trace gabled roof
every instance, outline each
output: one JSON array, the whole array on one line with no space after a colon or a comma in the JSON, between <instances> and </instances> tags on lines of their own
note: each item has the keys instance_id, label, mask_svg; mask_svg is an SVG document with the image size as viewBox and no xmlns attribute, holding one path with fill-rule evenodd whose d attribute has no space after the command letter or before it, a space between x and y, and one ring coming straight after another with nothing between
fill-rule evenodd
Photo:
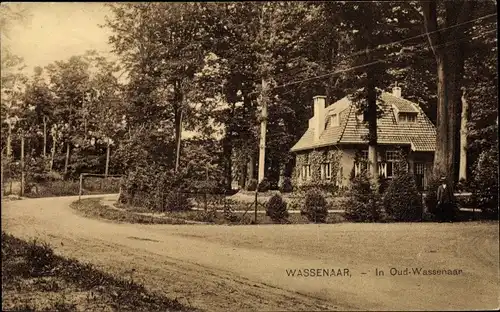
<instances>
[{"instance_id":1,"label":"gabled roof","mask_svg":"<svg viewBox=\"0 0 500 312\"><path fill-rule=\"evenodd\" d=\"M436 142L436 132L435 127L428 118L418 104L412 102L393 95L384 91L381 95L381 105L383 112L382 116L377 120L377 126L378 144L385 145L393 144L402 145L409 145L413 151L434 151ZM358 119L355 106L346 96L344 98L325 108L325 114L328 116L336 113L339 114L339 126L333 128L330 124L330 118L326 118L325 127L318 141L313 140L315 131L314 127L309 127L302 137L291 149L292 152L339 144L366 144L365 138L368 133L367 125ZM416 122L409 123L397 122L394 109L400 112L413 112L417 113Z\"/></svg>"}]
</instances>

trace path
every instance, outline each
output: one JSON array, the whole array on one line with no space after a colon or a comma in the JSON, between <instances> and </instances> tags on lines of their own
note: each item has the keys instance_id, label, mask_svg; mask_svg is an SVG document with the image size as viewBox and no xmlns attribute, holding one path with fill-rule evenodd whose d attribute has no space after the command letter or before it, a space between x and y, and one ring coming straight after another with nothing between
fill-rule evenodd
<instances>
[{"instance_id":1,"label":"path","mask_svg":"<svg viewBox=\"0 0 500 312\"><path fill-rule=\"evenodd\" d=\"M250 226L179 225L142 225L120 224L84 218L76 214L68 205L78 197L31 199L8 202L2 208L2 228L9 233L25 238L37 237L51 243L57 253L94 263L102 269L141 282L149 288L181 301L209 311L246 310L456 310L491 309L499 308L498 223L473 223L439 224L429 223L399 224L280 225ZM390 276L390 267L398 268L461 269L464 274L457 276ZM306 268L348 268L350 275L345 277L291 277L286 274L286 269L302 269ZM375 268L385 270L385 277L375 276Z\"/></svg>"}]
</instances>

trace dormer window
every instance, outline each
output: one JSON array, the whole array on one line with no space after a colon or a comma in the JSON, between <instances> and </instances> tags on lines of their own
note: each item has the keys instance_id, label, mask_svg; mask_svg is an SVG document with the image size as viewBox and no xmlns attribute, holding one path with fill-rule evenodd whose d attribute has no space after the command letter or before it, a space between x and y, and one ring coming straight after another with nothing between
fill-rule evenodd
<instances>
[{"instance_id":1,"label":"dormer window","mask_svg":"<svg viewBox=\"0 0 500 312\"><path fill-rule=\"evenodd\" d=\"M417 114L415 113L399 113L398 120L399 122L406 123L412 123L416 122L417 116Z\"/></svg>"},{"instance_id":2,"label":"dormer window","mask_svg":"<svg viewBox=\"0 0 500 312\"><path fill-rule=\"evenodd\" d=\"M338 114L334 114L330 116L330 123L332 127L338 127L339 125L339 116Z\"/></svg>"}]
</instances>

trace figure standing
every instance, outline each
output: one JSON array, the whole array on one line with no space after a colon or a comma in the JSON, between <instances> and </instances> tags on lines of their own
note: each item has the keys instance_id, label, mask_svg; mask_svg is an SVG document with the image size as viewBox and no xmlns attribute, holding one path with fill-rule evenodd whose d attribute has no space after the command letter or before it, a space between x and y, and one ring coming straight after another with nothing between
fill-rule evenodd
<instances>
[{"instance_id":1,"label":"figure standing","mask_svg":"<svg viewBox=\"0 0 500 312\"><path fill-rule=\"evenodd\" d=\"M441 184L438 188L437 193L437 206L438 218L439 222L447 221L451 222L453 221L454 209L453 203L454 203L453 197L454 197L451 187L449 186L445 177L440 177Z\"/></svg>"}]
</instances>

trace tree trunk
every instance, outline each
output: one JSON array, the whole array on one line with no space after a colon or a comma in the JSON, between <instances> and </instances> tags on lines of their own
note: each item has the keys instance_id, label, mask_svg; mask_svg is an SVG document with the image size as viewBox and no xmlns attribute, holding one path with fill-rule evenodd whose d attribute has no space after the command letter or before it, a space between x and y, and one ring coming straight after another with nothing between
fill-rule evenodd
<instances>
[{"instance_id":1,"label":"tree trunk","mask_svg":"<svg viewBox=\"0 0 500 312\"><path fill-rule=\"evenodd\" d=\"M246 158L243 161L239 160L241 161L240 166L240 172L239 187L242 189L244 189L246 185L247 175L248 167L247 169L248 163L248 162Z\"/></svg>"},{"instance_id":2,"label":"tree trunk","mask_svg":"<svg viewBox=\"0 0 500 312\"><path fill-rule=\"evenodd\" d=\"M53 170L53 167L55 155L57 143L57 134L55 133L53 133L52 138L53 139L52 142L51 156L49 172Z\"/></svg>"},{"instance_id":3,"label":"tree trunk","mask_svg":"<svg viewBox=\"0 0 500 312\"><path fill-rule=\"evenodd\" d=\"M24 133L22 133L21 136L21 179L20 196L24 196L25 182L25 156L24 158L25 151L24 147L25 143Z\"/></svg>"},{"instance_id":4,"label":"tree trunk","mask_svg":"<svg viewBox=\"0 0 500 312\"><path fill-rule=\"evenodd\" d=\"M259 152L259 156L258 179L258 184L264 179L265 173L265 155L266 143L267 121L267 115L268 95L267 97L268 89L267 81L264 77L262 80L261 107L260 135Z\"/></svg>"},{"instance_id":5,"label":"tree trunk","mask_svg":"<svg viewBox=\"0 0 500 312\"><path fill-rule=\"evenodd\" d=\"M10 118L9 114L8 116L7 114L8 131L6 149L6 155L9 160L12 154L12 126Z\"/></svg>"},{"instance_id":6,"label":"tree trunk","mask_svg":"<svg viewBox=\"0 0 500 312\"><path fill-rule=\"evenodd\" d=\"M105 173L105 178L107 178L108 174L110 158L110 138L108 138L107 141L107 147L106 156Z\"/></svg>"},{"instance_id":7,"label":"tree trunk","mask_svg":"<svg viewBox=\"0 0 500 312\"><path fill-rule=\"evenodd\" d=\"M253 149L250 153L248 169L248 181L255 179L255 157Z\"/></svg>"},{"instance_id":8,"label":"tree trunk","mask_svg":"<svg viewBox=\"0 0 500 312\"><path fill-rule=\"evenodd\" d=\"M67 142L66 146L67 146L66 150L65 165L64 170L64 174L65 178L67 176L69 163L70 157L70 142Z\"/></svg>"},{"instance_id":9,"label":"tree trunk","mask_svg":"<svg viewBox=\"0 0 500 312\"><path fill-rule=\"evenodd\" d=\"M366 116L368 119L368 157L370 172L370 177L374 185L378 188L378 161L377 146L378 142L377 135L377 95L375 87L375 76L371 69L368 69L367 74L368 83L367 90L367 112Z\"/></svg>"},{"instance_id":10,"label":"tree trunk","mask_svg":"<svg viewBox=\"0 0 500 312\"><path fill-rule=\"evenodd\" d=\"M449 159L448 130L449 126L446 85L447 79L445 65L445 56L437 54L437 96L438 100L437 107L436 126L437 130L436 139L436 146L434 160L434 170L435 175L444 175L448 176L450 168L449 163Z\"/></svg>"},{"instance_id":11,"label":"tree trunk","mask_svg":"<svg viewBox=\"0 0 500 312\"><path fill-rule=\"evenodd\" d=\"M461 128L460 135L461 133L460 140L460 160L459 177L459 181L462 180L467 181L467 137L468 133L467 129L468 117L468 104L466 98L466 91L464 88L461 99L462 105Z\"/></svg>"},{"instance_id":12,"label":"tree trunk","mask_svg":"<svg viewBox=\"0 0 500 312\"><path fill-rule=\"evenodd\" d=\"M47 117L45 116L43 116L43 150L43 156L45 159L46 155L47 139Z\"/></svg>"},{"instance_id":13,"label":"tree trunk","mask_svg":"<svg viewBox=\"0 0 500 312\"><path fill-rule=\"evenodd\" d=\"M223 155L224 181L225 187L228 191L232 189L232 147L230 135L232 131L228 130L223 140Z\"/></svg>"}]
</instances>

